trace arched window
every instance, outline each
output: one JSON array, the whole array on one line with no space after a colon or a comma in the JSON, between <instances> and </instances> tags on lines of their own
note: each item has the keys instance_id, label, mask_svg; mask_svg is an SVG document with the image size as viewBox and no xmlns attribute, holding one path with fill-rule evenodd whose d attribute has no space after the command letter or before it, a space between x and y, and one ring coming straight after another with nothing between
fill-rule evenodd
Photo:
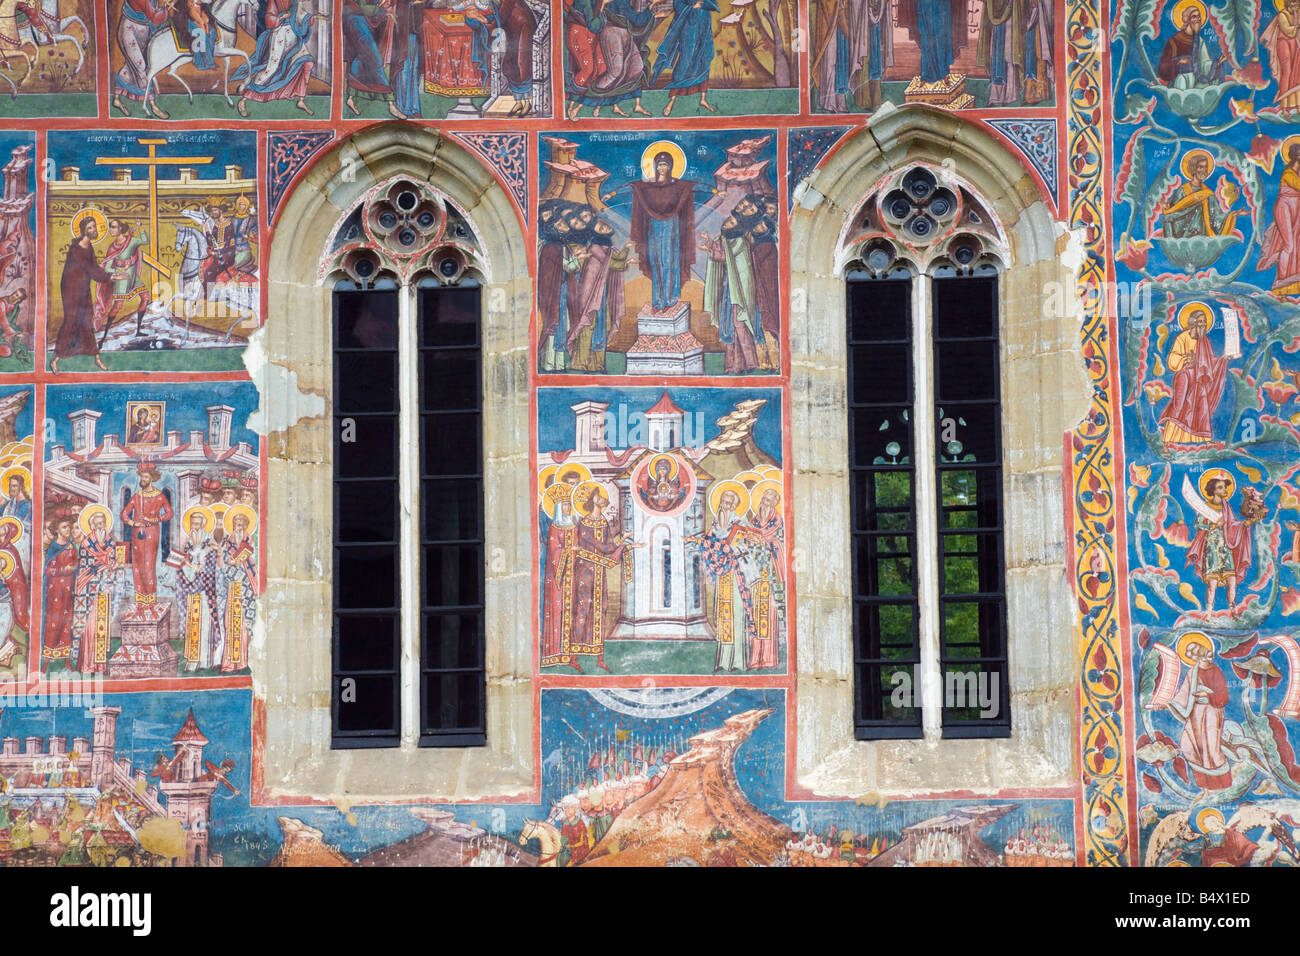
<instances>
[{"instance_id":1,"label":"arched window","mask_svg":"<svg viewBox=\"0 0 1300 956\"><path fill-rule=\"evenodd\" d=\"M847 244L857 252L848 267L846 329L856 731L858 738L921 737L926 710L945 736L1006 736L1010 729L1007 663L998 289L1005 245L989 213L972 193L938 169L917 165L889 178L862 203L854 217Z\"/></svg>"},{"instance_id":2,"label":"arched window","mask_svg":"<svg viewBox=\"0 0 1300 956\"><path fill-rule=\"evenodd\" d=\"M864 128L846 137L794 191L790 227L790 428L798 665L795 772L799 786L824 796L855 796L867 791L993 789L1012 777L1037 787L1068 786L1077 777L1076 636L1078 632L1064 504L1070 491L1064 436L1087 415L1091 395L1079 338L1082 311L1075 297L1074 242L1033 171L982 124L945 111L907 106L874 114ZM882 469L875 457L890 458L880 418L860 426L876 444L863 459L849 457L850 315L859 310L879 315L891 299L897 312L907 308L904 371L924 384L907 402L916 492L910 501L899 491L872 520L903 522L900 528L867 524L862 507L854 526L853 484ZM940 426L959 400L927 389L942 386L944 350L968 359L975 349L932 338L948 298L962 304L980 299L996 321L997 343L987 336L981 348L997 355L998 458L963 462L981 443L954 433L963 448L950 454ZM949 595L949 602L978 640L948 642L953 671L969 670L970 656L996 658L1005 654L1002 716L1011 715L1006 737L985 740L954 739L973 715L943 711L943 566L948 557L985 580L1002 576L1001 597L984 591ZM890 573L916 575L916 610L900 595L880 595L890 620L855 622L855 531L896 538L915 539L915 567L883 553L884 541L865 559L894 562ZM979 513L980 482L1001 489L1001 546L996 545L996 523L975 525L983 541L941 555L938 539L946 521L991 519ZM895 685L875 683L909 655L921 672L921 712L887 713ZM985 477L950 499L947 516L940 509L941 472L994 471L1001 479ZM928 196L955 201L944 213L909 198L908 173L919 167L935 178ZM909 725L894 734L924 739L862 739L864 722L886 727L894 717ZM978 620L980 613L1006 622L1002 652L992 646L998 630ZM870 636L875 626L881 649L854 648L855 631ZM869 286L868 309L851 301L860 284ZM896 188L905 194L896 212L883 205ZM855 694L862 689L881 706L875 715ZM973 209L988 214L977 223L961 218ZM898 371L875 361L874 376ZM884 349L884 342L863 341L867 351Z\"/></svg>"},{"instance_id":3,"label":"arched window","mask_svg":"<svg viewBox=\"0 0 1300 956\"><path fill-rule=\"evenodd\" d=\"M407 715L417 711L421 746L471 746L485 743L484 572L481 349L479 280L484 274L483 256L467 217L447 197L407 176L376 184L337 224L321 266L321 281L333 285L334 340L333 743L335 747L398 746Z\"/></svg>"},{"instance_id":4,"label":"arched window","mask_svg":"<svg viewBox=\"0 0 1300 956\"><path fill-rule=\"evenodd\" d=\"M532 282L521 216L509 193L471 151L432 127L387 122L356 132L319 155L286 195L274 224L265 283L269 320L249 350L248 363L262 401L250 425L266 436L267 508L267 589L251 654L255 680L255 786L269 798L310 796L345 801L515 799L535 787L533 660L534 623L518 609L531 603L531 488L528 372ZM343 583L334 563L337 426L344 401L373 402L376 395L346 395L335 381L335 296L394 296L398 343L395 351L381 338L379 354L355 359L396 369L397 391L414 399L390 399L387 412L401 449L389 474L355 477L398 482L398 537L384 539L402 558L388 615L387 659L335 660L335 591ZM477 348L461 338L443 344L479 355L481 383L447 389L449 396L481 399L481 547L461 523L474 509L456 507L456 524L430 523L432 483L462 481L465 473L441 474L412 451L420 445L421 418L470 413L467 404L416 411L430 396L418 394L421 318L456 316L454 338L477 328ZM362 671L383 672L398 702L386 710L388 738L380 747L336 747L335 700L339 679ZM429 689L445 685L459 669L480 670L481 701L457 688L456 707L429 704ZM425 427L425 451L447 458L442 431ZM436 564L426 556L431 550L456 551L461 559ZM462 301L443 310L446 296L467 296L477 307ZM448 508L459 490L439 486ZM416 198L414 210L401 206L407 190ZM463 591L478 580L480 599ZM471 700L483 716L466 716ZM480 547L477 563L462 556ZM428 600L431 583L443 593ZM428 746L438 736L451 746Z\"/></svg>"}]
</instances>

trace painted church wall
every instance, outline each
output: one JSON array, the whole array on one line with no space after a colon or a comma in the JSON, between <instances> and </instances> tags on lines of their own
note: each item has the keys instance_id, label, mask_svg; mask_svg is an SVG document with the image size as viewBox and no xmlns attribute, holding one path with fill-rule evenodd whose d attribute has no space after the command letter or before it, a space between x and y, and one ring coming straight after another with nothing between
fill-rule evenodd
<instances>
[{"instance_id":1,"label":"painted church wall","mask_svg":"<svg viewBox=\"0 0 1300 956\"><path fill-rule=\"evenodd\" d=\"M46 0L13 17L0 61L0 630L0 863L267 865L973 865L1294 864L1300 776L1294 757L1300 445L1297 414L1300 184L1293 10L1285 4L1062 0L780 0L574 4L481 0L465 5L309 0L159 4L149 0ZM800 583L819 579L819 525L795 526L792 499L808 436L793 431L791 322L811 305L790 280L790 211L820 202L804 181L876 117L909 105L948 111L996 137L1064 227L1058 255L1077 274L1091 409L1059 442L1049 490L1064 503L1078 698L1071 729L1078 778L1067 786L881 790L847 801L809 791L794 771L800 695L818 675L798 668ZM471 153L512 205L525 241L534 317L512 392L527 401L528 473L518 551L531 554L527 648L532 786L513 800L351 802L338 792L288 798L266 787L266 683L251 665L277 599L267 576L312 551L269 506L269 460L321 461L325 372L303 368L302 425L256 414L299 387L264 364L263 339L329 321L269 312L271 246L294 189L378 161L337 148L358 130L395 119L433 128ZM683 201L672 243L648 241L643 207L671 192ZM587 599L562 602L565 558L582 545Z\"/></svg>"}]
</instances>

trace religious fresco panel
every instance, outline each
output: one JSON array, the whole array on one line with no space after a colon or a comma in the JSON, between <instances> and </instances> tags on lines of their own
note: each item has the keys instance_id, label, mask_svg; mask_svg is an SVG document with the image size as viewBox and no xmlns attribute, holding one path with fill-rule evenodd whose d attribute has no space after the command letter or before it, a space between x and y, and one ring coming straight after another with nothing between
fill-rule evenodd
<instances>
[{"instance_id":1,"label":"religious fresco panel","mask_svg":"<svg viewBox=\"0 0 1300 956\"><path fill-rule=\"evenodd\" d=\"M780 370L781 300L779 256L780 206L777 190L775 131L729 130L682 133L634 132L542 134L539 159L537 306L539 317L538 371L545 373L684 375L774 374Z\"/></svg>"},{"instance_id":2,"label":"religious fresco panel","mask_svg":"<svg viewBox=\"0 0 1300 956\"><path fill-rule=\"evenodd\" d=\"M12 3L0 6L0 117L25 118L95 116L97 112L97 19L104 15L92 0L41 0L33 3Z\"/></svg>"},{"instance_id":3,"label":"religious fresco panel","mask_svg":"<svg viewBox=\"0 0 1300 956\"><path fill-rule=\"evenodd\" d=\"M811 0L810 81L813 112L828 113L874 112L884 104L920 104L952 110L998 107L1052 107L1056 101L1055 64L1061 32L1056 23L1057 10L1054 0Z\"/></svg>"},{"instance_id":4,"label":"religious fresco panel","mask_svg":"<svg viewBox=\"0 0 1300 956\"><path fill-rule=\"evenodd\" d=\"M538 440L541 672L567 674L784 674L788 658L784 477L781 465L781 392L776 389L545 388L538 391Z\"/></svg>"},{"instance_id":5,"label":"religious fresco panel","mask_svg":"<svg viewBox=\"0 0 1300 956\"><path fill-rule=\"evenodd\" d=\"M564 83L566 115L569 119L611 117L747 116L798 112L798 36L796 5L790 0L657 0L653 2L576 0L564 6Z\"/></svg>"},{"instance_id":6,"label":"religious fresco panel","mask_svg":"<svg viewBox=\"0 0 1300 956\"><path fill-rule=\"evenodd\" d=\"M333 0L226 0L170 2L163 0L108 0L111 108L113 116L152 119L301 119L305 116L329 117Z\"/></svg>"},{"instance_id":7,"label":"religious fresco panel","mask_svg":"<svg viewBox=\"0 0 1300 956\"><path fill-rule=\"evenodd\" d=\"M547 117L551 115L551 6L541 0L471 0L467 3L345 0L342 5L343 55L345 67L344 118L451 119Z\"/></svg>"},{"instance_id":8,"label":"religious fresco panel","mask_svg":"<svg viewBox=\"0 0 1300 956\"><path fill-rule=\"evenodd\" d=\"M48 387L46 394L47 435L42 494L44 500L41 668L47 675L99 675L109 680L246 675L260 588L260 438L243 424L258 405L252 383L207 383L199 384Z\"/></svg>"},{"instance_id":9,"label":"religious fresco panel","mask_svg":"<svg viewBox=\"0 0 1300 956\"><path fill-rule=\"evenodd\" d=\"M251 694L246 691L188 693L106 694L90 681L64 685L61 696L0 689L0 739L0 778L6 783L0 805L0 866L181 866L218 867L239 862L226 860L217 845L218 834L229 831L247 813L251 778L250 747Z\"/></svg>"},{"instance_id":10,"label":"religious fresco panel","mask_svg":"<svg viewBox=\"0 0 1300 956\"><path fill-rule=\"evenodd\" d=\"M30 387L0 387L0 683L25 680L30 660L33 569L33 515L34 389Z\"/></svg>"},{"instance_id":11,"label":"religious fresco panel","mask_svg":"<svg viewBox=\"0 0 1300 956\"><path fill-rule=\"evenodd\" d=\"M1300 57L1295 4L1240 2L1208 7L1199 0L1123 2L1116 6L1112 54L1117 94L1115 153L1116 310L1121 334L1120 372L1125 438L1133 677L1138 695L1136 755L1142 863L1262 865L1296 861L1300 803L1300 769L1292 753L1300 728L1300 542L1300 406L1300 246L1295 226L1300 216Z\"/></svg>"},{"instance_id":12,"label":"religious fresco panel","mask_svg":"<svg viewBox=\"0 0 1300 956\"><path fill-rule=\"evenodd\" d=\"M36 138L34 133L19 131L0 132L0 172L3 176L3 192L0 196L0 372L31 372L35 366L34 341L37 310L37 269L35 152Z\"/></svg>"},{"instance_id":13,"label":"religious fresco panel","mask_svg":"<svg viewBox=\"0 0 1300 956\"><path fill-rule=\"evenodd\" d=\"M48 165L55 175L46 184L47 312L46 338L50 371L139 370L242 370L242 353L248 337L259 325L260 305L257 150L255 132L190 131L173 133L56 131L48 134Z\"/></svg>"}]
</instances>

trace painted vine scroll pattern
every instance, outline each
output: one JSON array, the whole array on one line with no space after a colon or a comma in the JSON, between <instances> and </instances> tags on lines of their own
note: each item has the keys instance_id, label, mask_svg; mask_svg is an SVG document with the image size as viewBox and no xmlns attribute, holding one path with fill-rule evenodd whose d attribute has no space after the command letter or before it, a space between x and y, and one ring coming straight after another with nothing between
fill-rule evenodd
<instances>
[{"instance_id":1,"label":"painted vine scroll pattern","mask_svg":"<svg viewBox=\"0 0 1300 956\"><path fill-rule=\"evenodd\" d=\"M1078 281L1085 312L1082 332L1083 350L1093 388L1093 403L1086 420L1072 435L1075 588L1080 610L1081 739L1085 810L1084 833L1086 866L1121 866L1127 864L1129 839L1122 708L1124 700L1115 587L1116 560L1113 432L1108 341L1105 288L1107 243L1104 210L1104 170L1101 134L1103 109L1100 6L1095 0L1082 0L1070 6L1068 32L1071 53L1068 59L1069 103L1068 131L1070 227L1084 234L1085 254Z\"/></svg>"}]
</instances>

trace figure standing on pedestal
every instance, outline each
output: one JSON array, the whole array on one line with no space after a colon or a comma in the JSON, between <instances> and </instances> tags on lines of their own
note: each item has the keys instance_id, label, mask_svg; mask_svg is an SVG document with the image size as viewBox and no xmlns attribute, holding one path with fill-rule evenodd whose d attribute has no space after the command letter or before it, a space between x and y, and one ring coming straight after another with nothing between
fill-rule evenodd
<instances>
[{"instance_id":1,"label":"figure standing on pedestal","mask_svg":"<svg viewBox=\"0 0 1300 956\"><path fill-rule=\"evenodd\" d=\"M83 509L78 519L83 536L76 574L73 614L73 629L77 643L75 658L76 669L83 673L106 674L112 615L112 601L119 570L117 544L111 536L112 516L106 505L92 504Z\"/></svg>"},{"instance_id":2,"label":"figure standing on pedestal","mask_svg":"<svg viewBox=\"0 0 1300 956\"><path fill-rule=\"evenodd\" d=\"M642 273L652 280L652 309L662 312L675 306L681 299L682 286L689 278L695 256L694 201L694 183L677 178L685 171L685 157L679 146L668 142L659 142L648 148L642 158L642 167L649 180L632 183L633 199L630 232Z\"/></svg>"},{"instance_id":3,"label":"figure standing on pedestal","mask_svg":"<svg viewBox=\"0 0 1300 956\"><path fill-rule=\"evenodd\" d=\"M163 537L170 538L170 521L174 515L170 501L165 493L153 486L162 477L150 462L142 462L137 469L141 488L128 502L121 513L124 535L129 544L129 561L133 572L136 608L156 602L157 557Z\"/></svg>"}]
</instances>

